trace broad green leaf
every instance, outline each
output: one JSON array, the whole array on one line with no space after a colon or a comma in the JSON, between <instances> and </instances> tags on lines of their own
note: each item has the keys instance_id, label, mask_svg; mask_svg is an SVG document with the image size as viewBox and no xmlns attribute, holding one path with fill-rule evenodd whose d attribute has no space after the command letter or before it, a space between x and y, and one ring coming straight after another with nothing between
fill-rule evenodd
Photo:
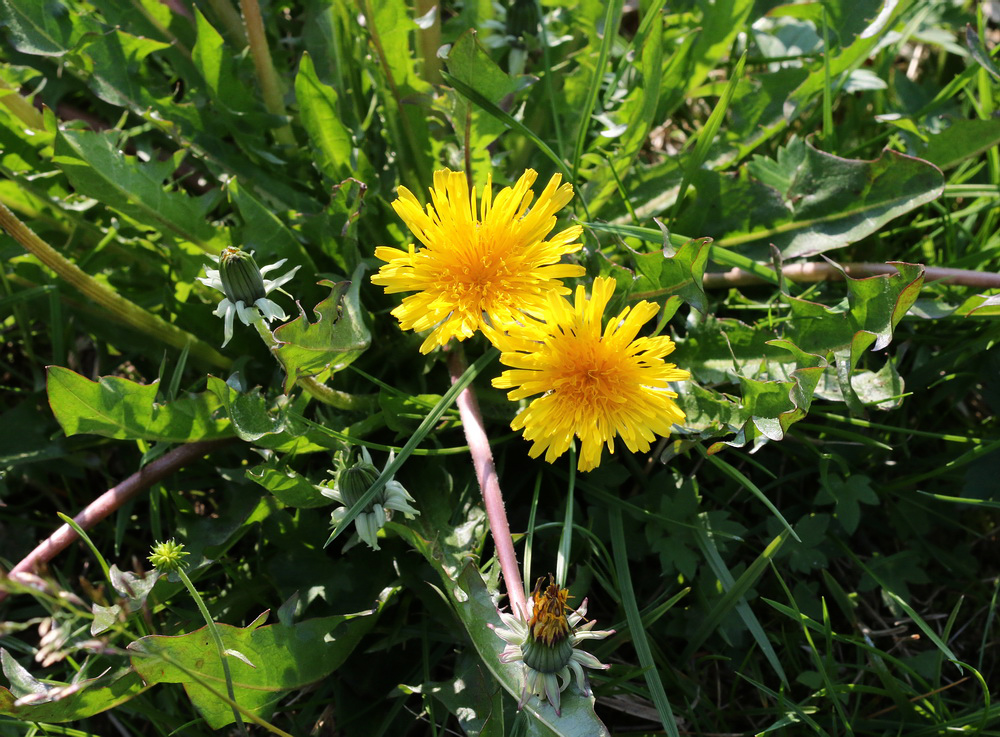
<instances>
[{"instance_id":1,"label":"broad green leaf","mask_svg":"<svg viewBox=\"0 0 1000 737\"><path fill-rule=\"evenodd\" d=\"M513 79L496 65L480 44L474 29L470 29L459 37L450 50L447 60L448 71L452 77L466 84L492 103L498 103L506 96L515 91L517 85ZM457 135L468 146L472 161L474 180L485 182L485 177L492 169L488 147L506 129L504 124L453 90L450 95L452 104L449 114Z\"/></svg>"},{"instance_id":2,"label":"broad green leaf","mask_svg":"<svg viewBox=\"0 0 1000 737\"><path fill-rule=\"evenodd\" d=\"M365 153L358 151L355 157L353 140L350 131L342 122L338 109L337 90L319 80L311 56L306 52L300 60L299 69L295 79L295 92L302 124L309 136L317 168L330 180L339 182L355 175L365 181L371 172Z\"/></svg>"},{"instance_id":3,"label":"broad green leaf","mask_svg":"<svg viewBox=\"0 0 1000 737\"><path fill-rule=\"evenodd\" d=\"M145 73L144 61L151 53L170 49L170 44L134 35L119 29L105 29L101 34L85 39L84 51L86 55L85 66L77 72L86 78L93 92L101 99L110 104L135 111L138 115L148 115L150 111L169 106L170 89L161 76Z\"/></svg>"},{"instance_id":4,"label":"broad green leaf","mask_svg":"<svg viewBox=\"0 0 1000 737\"><path fill-rule=\"evenodd\" d=\"M504 707L501 689L492 678L488 677L480 659L473 654L461 653L458 658L455 677L448 681L423 683L412 691L432 696L440 701L456 718L464 733L470 737L503 737L508 733L504 728Z\"/></svg>"},{"instance_id":5,"label":"broad green leaf","mask_svg":"<svg viewBox=\"0 0 1000 737\"><path fill-rule=\"evenodd\" d=\"M215 103L232 111L243 112L250 110L254 107L254 101L247 88L237 76L236 65L223 38L196 7L194 11L197 31L197 41L192 51L192 60L208 86L208 91Z\"/></svg>"},{"instance_id":6,"label":"broad green leaf","mask_svg":"<svg viewBox=\"0 0 1000 737\"><path fill-rule=\"evenodd\" d=\"M0 687L0 715L8 716L24 722L59 723L84 719L120 705L145 690L142 680L131 668L121 669L105 675L71 684L55 683L47 679L44 683L36 679L11 656L6 649L0 648L0 664L5 675L11 683L11 689ZM29 703L14 706L16 700L30 695Z\"/></svg>"},{"instance_id":7,"label":"broad green leaf","mask_svg":"<svg viewBox=\"0 0 1000 737\"><path fill-rule=\"evenodd\" d=\"M119 149L120 131L97 132L74 130L62 130L56 142L54 162L60 166L78 192L90 196L148 226L174 234L213 254L219 251L221 242L214 242L216 232L206 219L206 202L166 189L163 182L180 164L183 152L162 162L140 163L135 157L126 155Z\"/></svg>"},{"instance_id":8,"label":"broad green leaf","mask_svg":"<svg viewBox=\"0 0 1000 737\"><path fill-rule=\"evenodd\" d=\"M710 250L710 239L701 239L689 241L675 251L669 242L669 238L665 238L664 246L661 252L634 255L639 276L629 297L629 301L641 299L655 300L665 295L677 295L704 314L708 311L708 301L702 284Z\"/></svg>"},{"instance_id":9,"label":"broad green leaf","mask_svg":"<svg viewBox=\"0 0 1000 737\"><path fill-rule=\"evenodd\" d=\"M0 24L6 27L10 41L17 50L27 54L59 57L76 48L82 38L90 34L101 33L101 26L90 16L73 13L68 7L60 3L49 3L42 0L0 0Z\"/></svg>"},{"instance_id":10,"label":"broad green leaf","mask_svg":"<svg viewBox=\"0 0 1000 737\"><path fill-rule=\"evenodd\" d=\"M312 376L328 370L335 372L345 368L370 346L371 336L365 324L359 297L360 284L365 268L362 263L354 272L351 283L334 283L324 279L319 283L332 289L330 296L315 306L317 321L311 324L305 314L275 330L274 337L283 344L275 351L286 372L284 388L286 394L300 377Z\"/></svg>"},{"instance_id":11,"label":"broad green leaf","mask_svg":"<svg viewBox=\"0 0 1000 737\"><path fill-rule=\"evenodd\" d=\"M232 431L227 420L214 417L221 404L212 393L201 393L161 404L155 402L159 384L143 385L119 377L107 376L94 382L66 368L51 365L47 370L47 392L53 413L67 435L90 433L118 439L139 439L175 443L181 443L230 436Z\"/></svg>"},{"instance_id":12,"label":"broad green leaf","mask_svg":"<svg viewBox=\"0 0 1000 737\"><path fill-rule=\"evenodd\" d=\"M305 620L289 626L284 624L262 625L269 615L266 611L244 629L217 623L225 649L239 652L244 658L229 656L229 663L237 703L243 708L266 719L271 715L282 693L305 686L327 676L339 668L374 624L385 603L383 598L372 611ZM180 683L212 729L219 729L234 721L231 707L211 692L207 686L225 695L226 685L222 665L207 626L179 636L153 635L141 638L129 644L132 665L147 684Z\"/></svg>"},{"instance_id":13,"label":"broad green leaf","mask_svg":"<svg viewBox=\"0 0 1000 737\"><path fill-rule=\"evenodd\" d=\"M322 495L318 487L311 483L308 479L288 467L279 467L275 462L268 462L247 470L246 474L248 478L268 490L281 502L287 506L301 508L313 508L331 505L333 500Z\"/></svg>"},{"instance_id":14,"label":"broad green leaf","mask_svg":"<svg viewBox=\"0 0 1000 737\"><path fill-rule=\"evenodd\" d=\"M957 119L952 121L948 128L940 132L929 136L925 144L917 144L916 151L917 155L942 169L950 168L996 147L1000 142L1000 119L990 118L985 120L975 119Z\"/></svg>"},{"instance_id":15,"label":"broad green leaf","mask_svg":"<svg viewBox=\"0 0 1000 737\"><path fill-rule=\"evenodd\" d=\"M705 170L695 173L694 183L698 193L694 204L685 209L672 230L716 238L716 246L735 248L758 243L753 252L760 260L767 259L766 246L774 243L785 259L813 255L853 243L875 232L891 220L939 197L943 191L943 177L939 169L921 160L887 150L875 161L849 160L821 152L799 139L794 139L778 152L777 160L756 157L745 169L747 175L736 178Z\"/></svg>"},{"instance_id":16,"label":"broad green leaf","mask_svg":"<svg viewBox=\"0 0 1000 737\"><path fill-rule=\"evenodd\" d=\"M261 395L259 388L255 388L248 392L240 392L219 378L209 375L207 380L208 390L218 399L232 423L232 428L239 438L248 442L254 442L264 436L280 433L285 429L285 419L280 416L273 416L268 410L266 398Z\"/></svg>"}]
</instances>

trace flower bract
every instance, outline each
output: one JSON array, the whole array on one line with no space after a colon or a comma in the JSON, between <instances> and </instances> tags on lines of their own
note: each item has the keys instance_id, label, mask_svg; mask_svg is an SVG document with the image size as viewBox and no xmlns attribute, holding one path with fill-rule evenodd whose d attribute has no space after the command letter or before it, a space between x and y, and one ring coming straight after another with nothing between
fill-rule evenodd
<instances>
[{"instance_id":1,"label":"flower bract","mask_svg":"<svg viewBox=\"0 0 1000 737\"><path fill-rule=\"evenodd\" d=\"M527 621L511 614L499 613L506 628L495 628L495 633L508 644L499 658L502 663L521 663L523 681L519 709L533 695L550 703L559 715L561 707L561 693L573 679L581 693L588 697L590 692L584 668L604 669L608 667L591 654L575 647L585 639L603 639L614 631L594 631L594 621L583 623L587 609L586 599L575 611L567 605L568 589L559 589L550 576L549 584L543 587L540 579L529 602L530 610Z\"/></svg>"},{"instance_id":2,"label":"flower bract","mask_svg":"<svg viewBox=\"0 0 1000 737\"><path fill-rule=\"evenodd\" d=\"M264 279L263 275L281 267L287 259L283 259L259 269L251 254L235 247L226 247L219 256L219 269L206 269L206 277L198 277L200 282L223 293L225 297L221 300L213 314L224 319L224 347L233 337L234 316L238 316L244 325L250 326L258 314L269 323L275 319L285 320L287 316L279 305L266 297L273 291L278 290L293 278L300 266L275 279Z\"/></svg>"},{"instance_id":3,"label":"flower bract","mask_svg":"<svg viewBox=\"0 0 1000 737\"><path fill-rule=\"evenodd\" d=\"M581 227L573 226L549 236L556 223L556 213L572 199L573 187L554 175L533 204L532 186L538 174L528 169L512 187L505 187L494 195L491 178L487 179L478 208L476 188L470 189L465 174L444 169L435 173L430 201L425 210L410 191L402 186L392 206L423 246L419 249L412 245L406 250L389 247L376 248L375 257L387 262L371 280L389 293L411 292L393 312L404 330L431 331L419 349L425 353L453 338L464 340L488 324L499 327L521 320L523 314L537 314L545 307L546 293L568 294L560 279L584 275L583 266L559 263L562 256L579 250Z\"/></svg>"},{"instance_id":4,"label":"flower bract","mask_svg":"<svg viewBox=\"0 0 1000 737\"><path fill-rule=\"evenodd\" d=\"M506 332L488 330L487 335L502 352L500 361L511 368L492 381L495 387L511 390L507 398L515 401L541 394L516 416L511 427L533 443L529 453L533 458L545 453L545 461L552 462L566 451L577 436L582 441L577 469L588 472L599 465L604 445L613 453L615 436L620 436L630 451L647 451L656 435L669 436L673 424L683 422L685 415L673 400L678 396L669 389L669 382L690 379L690 374L663 360L675 347L670 337L637 337L641 327L658 313L658 305L643 301L623 310L602 328L602 315L613 294L615 282L609 278L597 278L589 300L582 285L577 288L573 302L554 294L547 295L547 310L543 321L532 320Z\"/></svg>"},{"instance_id":5,"label":"flower bract","mask_svg":"<svg viewBox=\"0 0 1000 737\"><path fill-rule=\"evenodd\" d=\"M344 504L331 514L331 523L336 527L345 519L350 507L359 502L379 477L380 472L373 464L367 448L362 447L362 458L352 465L347 465L342 456L338 456L338 468L335 472L334 487L321 487L322 495ZM379 550L377 534L391 516L392 511L402 512L409 520L420 513L410 503L415 500L398 481L391 477L365 509L355 517L355 526L359 537L375 550ZM393 460L393 454L390 454L389 465Z\"/></svg>"}]
</instances>

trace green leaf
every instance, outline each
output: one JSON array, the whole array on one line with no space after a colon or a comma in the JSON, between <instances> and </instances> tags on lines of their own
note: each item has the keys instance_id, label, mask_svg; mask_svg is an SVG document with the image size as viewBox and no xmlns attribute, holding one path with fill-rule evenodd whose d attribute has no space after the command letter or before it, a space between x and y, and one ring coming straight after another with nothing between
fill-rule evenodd
<instances>
[{"instance_id":1,"label":"green leaf","mask_svg":"<svg viewBox=\"0 0 1000 737\"><path fill-rule=\"evenodd\" d=\"M280 466L272 461L257 466L247 471L245 476L269 491L281 502L287 506L301 508L316 508L332 504L333 500L322 495L318 487L311 483L308 479L289 468Z\"/></svg>"},{"instance_id":2,"label":"green leaf","mask_svg":"<svg viewBox=\"0 0 1000 737\"><path fill-rule=\"evenodd\" d=\"M126 155L119 150L121 132L113 131L101 132L62 130L57 139L53 161L58 164L78 192L94 198L140 222L155 229L173 233L208 252L217 253L222 246L212 242L217 233L206 220L206 202L164 188L164 180L172 174L181 161L183 152L162 162L139 163L135 157Z\"/></svg>"},{"instance_id":3,"label":"green leaf","mask_svg":"<svg viewBox=\"0 0 1000 737\"><path fill-rule=\"evenodd\" d=\"M281 433L285 428L285 418L272 416L268 411L266 399L257 387L246 393L240 392L219 378L209 375L207 382L209 391L218 399L232 423L232 428L240 439L249 442L254 442L266 435Z\"/></svg>"},{"instance_id":4,"label":"green leaf","mask_svg":"<svg viewBox=\"0 0 1000 737\"><path fill-rule=\"evenodd\" d=\"M695 204L686 208L674 227L677 231L715 237L717 246L732 247L760 244L754 252L760 261L768 259L767 244L775 244L785 259L813 255L853 243L879 230L885 223L937 198L943 193L943 177L939 169L921 160L887 150L875 161L850 160L827 154L796 138L778 152L777 161L756 156L744 169L749 176L733 177L701 169L693 177L698 192Z\"/></svg>"},{"instance_id":5,"label":"green leaf","mask_svg":"<svg viewBox=\"0 0 1000 737\"><path fill-rule=\"evenodd\" d=\"M432 696L440 701L455 717L467 737L504 737L507 733L504 729L504 716L502 692L494 680L487 675L480 659L473 654L463 653L459 655L454 678L448 681L425 683L413 691Z\"/></svg>"},{"instance_id":6,"label":"green leaf","mask_svg":"<svg viewBox=\"0 0 1000 737\"><path fill-rule=\"evenodd\" d=\"M25 722L58 723L80 720L118 706L145 690L142 680L132 669L122 669L91 679L86 679L75 684L57 683L47 679L44 683L36 679L11 656L6 649L0 648L0 664L5 675L11 683L11 689L0 687L0 714ZM30 694L38 701L15 706L16 700Z\"/></svg>"},{"instance_id":7,"label":"green leaf","mask_svg":"<svg viewBox=\"0 0 1000 737\"><path fill-rule=\"evenodd\" d=\"M47 370L47 392L53 413L67 435L90 433L118 439L139 439L175 443L190 442L230 436L232 432L226 419L217 419L215 415L221 404L212 393L200 393L162 404L155 402L159 384L143 385L119 377L107 376L94 382L66 368L51 365Z\"/></svg>"},{"instance_id":8,"label":"green leaf","mask_svg":"<svg viewBox=\"0 0 1000 737\"><path fill-rule=\"evenodd\" d=\"M690 240L674 252L668 237L665 237L662 251L657 253L638 254L634 256L640 277L634 284L634 291L629 296L630 300L646 299L654 300L665 295L677 295L704 314L708 311L708 301L703 285L703 279L710 251L710 239Z\"/></svg>"},{"instance_id":9,"label":"green leaf","mask_svg":"<svg viewBox=\"0 0 1000 737\"><path fill-rule=\"evenodd\" d=\"M990 54L985 48L978 34L973 28L971 24L967 24L965 37L967 45L972 56L978 64L997 80L1000 80L1000 70L993 61Z\"/></svg>"},{"instance_id":10,"label":"green leaf","mask_svg":"<svg viewBox=\"0 0 1000 737\"><path fill-rule=\"evenodd\" d=\"M59 57L74 49L85 35L100 33L100 26L89 16L72 13L68 7L60 3L48 3L41 0L0 0L0 24L6 27L11 44L19 51L28 54Z\"/></svg>"},{"instance_id":11,"label":"green leaf","mask_svg":"<svg viewBox=\"0 0 1000 737\"><path fill-rule=\"evenodd\" d=\"M315 306L317 321L311 324L303 311L300 317L276 329L273 336L282 343L275 353L287 372L283 390L287 393L299 378L318 374L325 371L338 371L346 367L370 346L371 336L365 324L359 297L360 285L365 266L361 263L352 275L352 282L336 284L327 280L318 282L332 289L330 296Z\"/></svg>"},{"instance_id":12,"label":"green leaf","mask_svg":"<svg viewBox=\"0 0 1000 737\"><path fill-rule=\"evenodd\" d=\"M516 90L516 82L495 63L479 43L475 29L469 29L459 37L448 54L447 65L450 75L473 89L489 101L496 104ZM452 123L460 140L465 140L472 160L474 180L485 181L485 177L492 169L488 147L505 131L507 126L453 90L450 94L452 104L449 112Z\"/></svg>"},{"instance_id":13,"label":"green leaf","mask_svg":"<svg viewBox=\"0 0 1000 737\"><path fill-rule=\"evenodd\" d=\"M206 83L209 95L216 104L231 111L244 112L254 108L254 100L245 84L238 78L236 65L223 38L207 20L196 6L195 9L195 23L197 31L197 40L192 51L192 60Z\"/></svg>"},{"instance_id":14,"label":"green leaf","mask_svg":"<svg viewBox=\"0 0 1000 737\"><path fill-rule=\"evenodd\" d=\"M942 169L948 169L994 148L1000 143L1000 119L992 117L988 119L954 119L944 131L928 136L926 143L917 143L916 153L922 158Z\"/></svg>"},{"instance_id":15,"label":"green leaf","mask_svg":"<svg viewBox=\"0 0 1000 737\"><path fill-rule=\"evenodd\" d=\"M318 169L330 180L338 182L355 175L364 181L368 178L364 172L371 170L363 151L357 154L358 162L354 164L354 145L350 130L342 123L338 108L337 90L319 80L313 61L308 53L303 53L295 80L295 92L302 124L309 136L315 156L313 157Z\"/></svg>"},{"instance_id":16,"label":"green leaf","mask_svg":"<svg viewBox=\"0 0 1000 737\"><path fill-rule=\"evenodd\" d=\"M242 708L266 719L274 711L281 693L307 685L327 676L339 668L374 624L385 602L382 598L374 610L353 614L311 619L292 625L276 624L262 626L268 615L266 611L244 629L217 623L225 649L238 651L252 666L239 657L230 657L229 663L237 702ZM215 654L215 647L207 626L179 636L153 635L141 638L128 645L133 666L147 684L181 683L193 703L213 729L219 729L234 721L231 707L205 686L224 694L226 687L222 664Z\"/></svg>"},{"instance_id":17,"label":"green leaf","mask_svg":"<svg viewBox=\"0 0 1000 737\"><path fill-rule=\"evenodd\" d=\"M860 503L872 505L879 503L879 498L871 487L871 479L863 474L853 474L845 478L835 475L828 475L825 479L821 478L822 486L816 498L816 503L835 503L835 516L848 534L853 535L860 521Z\"/></svg>"}]
</instances>

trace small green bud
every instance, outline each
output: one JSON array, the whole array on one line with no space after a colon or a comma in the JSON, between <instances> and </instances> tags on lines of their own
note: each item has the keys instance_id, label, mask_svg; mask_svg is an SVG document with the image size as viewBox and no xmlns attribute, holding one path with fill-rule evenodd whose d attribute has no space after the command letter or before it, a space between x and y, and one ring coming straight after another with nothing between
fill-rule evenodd
<instances>
[{"instance_id":1,"label":"small green bud","mask_svg":"<svg viewBox=\"0 0 1000 737\"><path fill-rule=\"evenodd\" d=\"M172 539L158 543L152 547L151 554L148 559L157 570L168 572L176 571L184 566L183 558L190 553L183 551L184 545L176 542Z\"/></svg>"},{"instance_id":2,"label":"small green bud","mask_svg":"<svg viewBox=\"0 0 1000 737\"><path fill-rule=\"evenodd\" d=\"M266 297L266 293L262 275L252 255L236 247L226 247L220 255L220 277L225 295L234 303L241 301L247 306L253 305L257 300Z\"/></svg>"}]
</instances>

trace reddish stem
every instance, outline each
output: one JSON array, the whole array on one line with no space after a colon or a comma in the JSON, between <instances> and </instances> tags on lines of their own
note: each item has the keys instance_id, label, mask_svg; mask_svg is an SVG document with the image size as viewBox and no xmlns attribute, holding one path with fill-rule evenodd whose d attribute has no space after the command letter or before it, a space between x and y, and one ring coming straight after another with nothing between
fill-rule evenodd
<instances>
[{"instance_id":1,"label":"reddish stem","mask_svg":"<svg viewBox=\"0 0 1000 737\"><path fill-rule=\"evenodd\" d=\"M924 277L926 282L940 281L944 283L979 288L1000 288L1000 274L970 270L941 267L924 267ZM782 274L793 282L813 282L843 280L843 273L832 264L820 262L786 264L782 268ZM734 267L728 271L708 273L704 276L704 288L720 288L743 285L762 284L766 283L764 279ZM841 268L851 277L862 278L886 274L893 275L899 272L894 266L888 263L872 263L861 262L840 264Z\"/></svg>"},{"instance_id":2,"label":"reddish stem","mask_svg":"<svg viewBox=\"0 0 1000 737\"><path fill-rule=\"evenodd\" d=\"M148 464L119 484L113 487L92 502L73 519L84 530L89 529L118 509L126 502L140 492L208 453L217 446L231 440L227 439L204 441L181 445ZM80 536L67 524L63 524L7 573L7 577L16 581L20 573L32 573L40 566L50 561ZM7 597L7 592L0 587L0 601Z\"/></svg>"},{"instance_id":3,"label":"reddish stem","mask_svg":"<svg viewBox=\"0 0 1000 737\"><path fill-rule=\"evenodd\" d=\"M484 427L476 395L471 386L460 393L456 402L482 494L499 562L513 613L526 621L529 616L522 582L490 445ZM454 347L449 351L448 360L449 373L453 384L462 376L468 366L461 347Z\"/></svg>"}]
</instances>

